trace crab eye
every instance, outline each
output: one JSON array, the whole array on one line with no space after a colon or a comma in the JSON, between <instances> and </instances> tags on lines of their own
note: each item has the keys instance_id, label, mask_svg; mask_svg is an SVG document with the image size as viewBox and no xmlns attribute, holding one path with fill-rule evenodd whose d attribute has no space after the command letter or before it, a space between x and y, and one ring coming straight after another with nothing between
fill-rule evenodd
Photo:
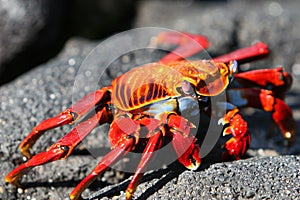
<instances>
[{"instance_id":1,"label":"crab eye","mask_svg":"<svg viewBox=\"0 0 300 200\"><path fill-rule=\"evenodd\" d=\"M185 80L183 80L181 85L182 89L182 90L184 93L185 94L190 95L194 93L193 88L189 82Z\"/></svg>"},{"instance_id":2,"label":"crab eye","mask_svg":"<svg viewBox=\"0 0 300 200\"><path fill-rule=\"evenodd\" d=\"M231 75L235 74L238 70L238 64L236 60L233 60L230 65L229 69L230 71L230 75Z\"/></svg>"}]
</instances>

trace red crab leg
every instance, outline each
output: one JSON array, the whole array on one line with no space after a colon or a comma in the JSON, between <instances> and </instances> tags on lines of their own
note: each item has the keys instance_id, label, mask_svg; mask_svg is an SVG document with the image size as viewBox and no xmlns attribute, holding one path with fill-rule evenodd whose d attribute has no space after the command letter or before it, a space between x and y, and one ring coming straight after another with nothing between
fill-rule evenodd
<instances>
[{"instance_id":1,"label":"red crab leg","mask_svg":"<svg viewBox=\"0 0 300 200\"><path fill-rule=\"evenodd\" d=\"M145 148L140 162L133 177L132 177L131 181L126 190L126 198L127 200L131 199L133 194L135 191L140 179L143 175L144 173L143 171L145 170L146 166L150 160L154 155L154 151L158 149L162 146L162 136L163 136L161 131L158 131L155 133L150 137L148 142Z\"/></svg>"},{"instance_id":2,"label":"red crab leg","mask_svg":"<svg viewBox=\"0 0 300 200\"><path fill-rule=\"evenodd\" d=\"M284 72L283 68L276 68L272 69L265 69L253 70L246 72L234 74L234 80L240 83L245 87L249 87L258 86L266 88L266 87L271 86L272 91L274 91L275 95L280 97L283 98L287 90L289 90L292 84L292 78L290 74L286 72Z\"/></svg>"},{"instance_id":3,"label":"red crab leg","mask_svg":"<svg viewBox=\"0 0 300 200\"><path fill-rule=\"evenodd\" d=\"M19 182L19 178L29 170L34 167L40 165L60 159L66 158L72 151L99 123L99 122L104 123L110 120L105 108L99 112L91 118L77 125L74 129L50 147L45 152L41 152L32 157L31 159L24 163L19 166L13 170L5 177L5 181L15 185L20 186Z\"/></svg>"},{"instance_id":4,"label":"red crab leg","mask_svg":"<svg viewBox=\"0 0 300 200\"><path fill-rule=\"evenodd\" d=\"M70 200L74 200L79 199L81 194L96 178L110 166L114 164L120 157L124 155L134 147L135 142L133 138L129 138L120 143L118 147L114 149L103 157L102 159L90 174L89 174L76 186L70 194Z\"/></svg>"},{"instance_id":5,"label":"red crab leg","mask_svg":"<svg viewBox=\"0 0 300 200\"><path fill-rule=\"evenodd\" d=\"M160 125L162 121L166 121L167 125L169 126L172 139L172 144L174 149L178 156L178 161L187 168L191 170L196 170L200 166L201 162L199 151L199 146L196 142L195 136L190 134L190 129L196 127L183 117L175 114L167 114L162 117L161 121L153 119L145 118L141 124L145 125L149 131L153 131Z\"/></svg>"},{"instance_id":6,"label":"red crab leg","mask_svg":"<svg viewBox=\"0 0 300 200\"><path fill-rule=\"evenodd\" d=\"M209 47L210 45L206 37L199 35L183 32L162 32L164 33L160 33L157 37L156 43L159 44L166 43L179 45L179 47L174 50L161 59L159 62L163 63L167 63L172 61L181 60L195 54L196 53Z\"/></svg>"},{"instance_id":7,"label":"red crab leg","mask_svg":"<svg viewBox=\"0 0 300 200\"><path fill-rule=\"evenodd\" d=\"M69 124L73 123L89 111L97 104L102 100L105 99L105 95L109 88L105 88L101 90L98 90L89 94L79 101L53 118L47 119L43 121L35 127L33 129L31 133L23 140L19 146L19 148L22 154L28 158L32 157L31 156L29 149L33 146L37 139L42 136L45 131L67 124Z\"/></svg>"},{"instance_id":8,"label":"red crab leg","mask_svg":"<svg viewBox=\"0 0 300 200\"><path fill-rule=\"evenodd\" d=\"M96 178L110 166L114 164L120 157L133 150L139 139L139 132L140 128L139 124L130 118L121 116L113 121L110 127L109 138L112 145L113 150L104 156L95 168L74 188L70 195L71 200L79 199L81 194Z\"/></svg>"},{"instance_id":9,"label":"red crab leg","mask_svg":"<svg viewBox=\"0 0 300 200\"><path fill-rule=\"evenodd\" d=\"M223 130L223 135L232 135L232 137L226 142L224 147L225 151L222 156L223 160L228 160L228 158L233 156L236 159L240 159L246 152L250 144L250 135L248 131L247 124L247 123L238 112L239 111L236 107L234 109L227 112L219 121L222 125L229 125Z\"/></svg>"},{"instance_id":10,"label":"red crab leg","mask_svg":"<svg viewBox=\"0 0 300 200\"><path fill-rule=\"evenodd\" d=\"M120 136L118 141L113 140L112 143L115 148L109 153L105 156L101 160L92 172L83 179L70 194L70 199L73 200L78 199L83 191L102 173L110 166L116 162L121 156L134 149L138 139L135 132L139 130L139 126L130 118L119 118L113 122L111 126L110 132L114 132L109 134L111 136ZM154 150L158 148L162 145L162 139L161 132L159 131L152 136L151 136L146 146L141 160L137 168L137 170L128 187L126 193L126 198L130 199L135 190L137 185L140 178L143 174L142 172L149 160L152 155ZM142 124L143 123L147 123L148 130L152 130L157 123L158 125L156 118L151 120L143 120ZM125 127L125 122L127 125L133 123L136 125ZM153 122L154 126L151 126L151 121Z\"/></svg>"},{"instance_id":11,"label":"red crab leg","mask_svg":"<svg viewBox=\"0 0 300 200\"><path fill-rule=\"evenodd\" d=\"M242 48L234 51L227 54L222 55L214 58L212 59L216 62L219 62L228 63L233 60L237 60L240 64L259 59L264 57L268 55L269 53L268 47L265 43L261 42L259 42L251 46Z\"/></svg>"},{"instance_id":12,"label":"red crab leg","mask_svg":"<svg viewBox=\"0 0 300 200\"><path fill-rule=\"evenodd\" d=\"M293 115L291 110L285 102L280 99L273 96L273 92L268 90L261 89L255 88L243 88L239 89L233 89L227 90L227 95L228 101L236 106L241 107L252 107L264 110L264 111L272 113L272 117L275 122L281 131L284 137L290 141L293 141L295 134L296 128L296 124L293 118Z\"/></svg>"}]
</instances>

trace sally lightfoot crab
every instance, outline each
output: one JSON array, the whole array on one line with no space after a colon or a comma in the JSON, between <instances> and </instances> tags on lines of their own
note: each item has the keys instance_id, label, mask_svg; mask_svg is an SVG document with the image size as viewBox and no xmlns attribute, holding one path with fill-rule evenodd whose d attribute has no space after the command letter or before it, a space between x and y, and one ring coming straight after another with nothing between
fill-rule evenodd
<instances>
[{"instance_id":1,"label":"sally lightfoot crab","mask_svg":"<svg viewBox=\"0 0 300 200\"><path fill-rule=\"evenodd\" d=\"M209 43L204 36L185 33L164 32L158 35L156 40L157 44L166 43L176 44L178 48L164 57L159 61L134 68L113 80L111 86L101 88L91 93L54 117L43 121L35 127L19 146L20 151L29 159L10 172L5 178L6 182L20 186L19 180L27 171L36 166L68 157L76 146L99 124L110 123L110 129L108 134L112 149L98 164L76 187L70 194L70 199L79 199L83 190L89 186L101 173L123 156L137 149L143 149L142 157L126 190L126 199L131 199L141 177L154 154L167 143L171 143L177 155L178 161L188 169L195 170L200 166L201 160L200 144L197 142L197 138L191 133L191 129L199 127L181 114L187 112L192 101L197 103L195 116L203 113L215 117L219 117L209 109L211 105L207 99L226 93L225 102L218 102L226 105L228 111L218 120L220 125L224 125L223 134L231 136L229 140L223 145L223 158L233 157L238 160L244 155L250 143L250 135L245 121L238 109L245 107L252 107L271 113L273 119L285 138L289 141L293 140L296 128L291 109L284 103L283 99L285 94L292 84L292 77L281 68L255 70L246 72L238 73L238 64L243 63L266 56L269 52L266 44L261 42L209 60L188 60L184 59L208 47ZM71 131L45 151L32 156L29 150L39 138L48 130L67 124L71 124L80 121ZM88 118L83 118L94 109L94 115ZM141 134L141 129L146 130L146 134Z\"/></svg>"}]
</instances>

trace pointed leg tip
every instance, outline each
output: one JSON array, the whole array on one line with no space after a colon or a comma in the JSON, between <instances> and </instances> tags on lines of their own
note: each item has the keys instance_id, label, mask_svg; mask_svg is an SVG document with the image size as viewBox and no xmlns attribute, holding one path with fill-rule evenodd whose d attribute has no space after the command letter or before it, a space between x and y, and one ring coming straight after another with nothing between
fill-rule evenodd
<instances>
[{"instance_id":1,"label":"pointed leg tip","mask_svg":"<svg viewBox=\"0 0 300 200\"><path fill-rule=\"evenodd\" d=\"M128 189L126 191L126 200L131 200L132 198L133 191Z\"/></svg>"},{"instance_id":2,"label":"pointed leg tip","mask_svg":"<svg viewBox=\"0 0 300 200\"><path fill-rule=\"evenodd\" d=\"M28 148L22 147L24 146L19 146L19 151L20 149L21 154L27 158L28 161L32 156Z\"/></svg>"},{"instance_id":3,"label":"pointed leg tip","mask_svg":"<svg viewBox=\"0 0 300 200\"><path fill-rule=\"evenodd\" d=\"M12 183L13 182L9 176L8 174L5 178L5 182L8 183Z\"/></svg>"},{"instance_id":4,"label":"pointed leg tip","mask_svg":"<svg viewBox=\"0 0 300 200\"><path fill-rule=\"evenodd\" d=\"M14 176L10 174L8 174L7 176L6 174L5 181L5 182L16 186L17 187L21 188L21 185L19 180L19 176Z\"/></svg>"},{"instance_id":5,"label":"pointed leg tip","mask_svg":"<svg viewBox=\"0 0 300 200\"><path fill-rule=\"evenodd\" d=\"M73 193L73 192L69 195L69 199L72 200L77 200L81 199L81 195L78 193Z\"/></svg>"},{"instance_id":6,"label":"pointed leg tip","mask_svg":"<svg viewBox=\"0 0 300 200\"><path fill-rule=\"evenodd\" d=\"M291 139L292 137L292 136L291 132L288 131L284 133L284 137L288 139Z\"/></svg>"},{"instance_id":7,"label":"pointed leg tip","mask_svg":"<svg viewBox=\"0 0 300 200\"><path fill-rule=\"evenodd\" d=\"M286 133L285 131L283 135L284 137L288 142L288 146L292 146L290 145L294 144L295 139L295 135L294 131L286 131Z\"/></svg>"}]
</instances>

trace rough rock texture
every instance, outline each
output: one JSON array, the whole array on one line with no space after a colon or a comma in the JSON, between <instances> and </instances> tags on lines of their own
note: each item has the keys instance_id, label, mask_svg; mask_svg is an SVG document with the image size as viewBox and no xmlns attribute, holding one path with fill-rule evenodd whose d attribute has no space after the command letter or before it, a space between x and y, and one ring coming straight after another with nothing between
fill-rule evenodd
<instances>
[{"instance_id":1,"label":"rough rock texture","mask_svg":"<svg viewBox=\"0 0 300 200\"><path fill-rule=\"evenodd\" d=\"M22 158L19 153L17 147L20 142L38 122L48 117L53 116L71 104L72 98L77 99L93 89L93 85L84 85L82 92L73 94L74 81L78 80L78 70L84 59L98 43L72 37L66 44L63 51L56 57L12 82L1 87L0 92L0 199L67 199L69 193L72 189L96 164L98 159L109 150L106 134L107 126L99 128L91 134L68 159L38 167L30 171L23 179L26 189L20 189L4 183L3 178L12 168L22 162ZM222 54L238 47L248 45L258 39L268 43L273 51L268 59L243 66L244 69L282 65L286 66L286 70L292 73L294 77L294 84L287 97L287 101L293 110L298 126L300 125L299 95L300 69L299 51L300 15L297 10L299 5L298 1L280 2L267 2L255 1L251 3L238 1L220 2L212 4L199 1L184 3L180 1L140 1L135 27L152 26L159 26L196 33L201 33L208 36L212 44L209 52L213 55ZM175 164L169 168L147 173L142 184L140 184L135 195L139 199L290 199L299 199L300 159L300 135L298 130L295 144L289 148L286 147L281 135L277 131L271 136L266 133L274 130L269 115L258 111L249 110L245 112L253 136L251 148L248 152L253 158L237 161L207 165L203 162L203 168L197 172L184 171ZM92 187L84 192L84 196L92 199L109 198L122 198L129 180L113 186L105 187L125 179L128 175L114 170L110 170L100 177ZM38 152L45 149L72 128L67 126L49 132L43 136L33 148L33 152ZM123 70L127 70L132 58L140 57L139 52L130 57L123 57L120 62ZM86 70L80 75L90 80L96 77L90 70ZM105 82L118 73L112 70L104 76ZM90 67L104 69L99 56L98 64ZM128 165L128 160L124 159L118 165ZM271 156L279 154L289 154L284 156ZM108 50L113 51L117 46ZM87 150L92 151L92 156Z\"/></svg>"},{"instance_id":2,"label":"rough rock texture","mask_svg":"<svg viewBox=\"0 0 300 200\"><path fill-rule=\"evenodd\" d=\"M145 176L146 182L140 184L135 195L137 199L300 199L300 192L298 186L300 183L300 176L299 174L300 160L299 156L282 156L278 157L252 158L246 160L222 163L212 165L206 169L198 172L185 171L181 173L171 172L166 170L162 170L150 173ZM119 185L118 189L122 188L126 189L126 181ZM96 199L103 196L101 194L96 194L90 199ZM112 188L111 191L116 190L118 188Z\"/></svg>"}]
</instances>

